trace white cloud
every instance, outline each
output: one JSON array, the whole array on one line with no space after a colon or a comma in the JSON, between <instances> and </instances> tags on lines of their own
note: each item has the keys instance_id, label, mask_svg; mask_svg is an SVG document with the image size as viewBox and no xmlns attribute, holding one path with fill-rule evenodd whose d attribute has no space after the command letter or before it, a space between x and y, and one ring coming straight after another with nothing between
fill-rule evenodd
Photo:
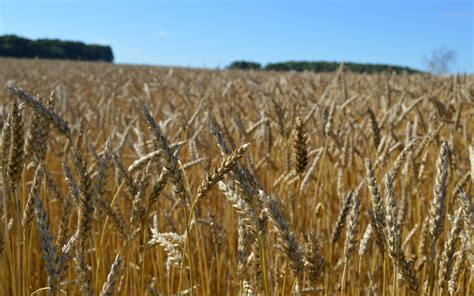
<instances>
[{"instance_id":1,"label":"white cloud","mask_svg":"<svg viewBox=\"0 0 474 296\"><path fill-rule=\"evenodd\" d=\"M154 32L153 35L154 36L160 38L161 38L169 36L169 32L165 31L156 31L158 32Z\"/></svg>"}]
</instances>

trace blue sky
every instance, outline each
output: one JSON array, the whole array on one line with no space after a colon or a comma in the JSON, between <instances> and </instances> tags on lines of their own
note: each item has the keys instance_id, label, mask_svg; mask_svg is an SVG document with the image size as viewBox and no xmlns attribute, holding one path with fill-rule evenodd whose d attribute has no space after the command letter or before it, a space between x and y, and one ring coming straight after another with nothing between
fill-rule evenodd
<instances>
[{"instance_id":1,"label":"blue sky","mask_svg":"<svg viewBox=\"0 0 474 296\"><path fill-rule=\"evenodd\" d=\"M471 0L377 0L353 1L331 0L322 1L276 0L223 0L219 1L201 0L137 0L133 1L113 0L0 0L0 34L16 34L30 38L57 38L112 45L116 63L123 63L204 67L222 67L237 59L244 59L264 63L289 60L323 60L397 64L421 69L425 68L424 59L433 49L444 47L456 51L457 57L453 71L474 73L474 8Z\"/></svg>"}]
</instances>

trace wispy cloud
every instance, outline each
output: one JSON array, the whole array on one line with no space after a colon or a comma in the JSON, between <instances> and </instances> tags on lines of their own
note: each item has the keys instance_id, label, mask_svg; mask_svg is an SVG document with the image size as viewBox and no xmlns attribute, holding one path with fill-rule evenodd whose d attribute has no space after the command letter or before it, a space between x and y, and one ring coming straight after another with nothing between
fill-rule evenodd
<instances>
[{"instance_id":1,"label":"wispy cloud","mask_svg":"<svg viewBox=\"0 0 474 296\"><path fill-rule=\"evenodd\" d=\"M144 52L143 50L134 48L126 48L124 49L123 49L125 53L133 55L138 54L140 54Z\"/></svg>"},{"instance_id":2,"label":"wispy cloud","mask_svg":"<svg viewBox=\"0 0 474 296\"><path fill-rule=\"evenodd\" d=\"M103 45L110 45L114 42L112 40L106 39L100 39L96 41L95 42L95 43Z\"/></svg>"},{"instance_id":3,"label":"wispy cloud","mask_svg":"<svg viewBox=\"0 0 474 296\"><path fill-rule=\"evenodd\" d=\"M461 19L470 20L474 19L474 13L471 11L450 11L445 13L441 16L448 18L456 18Z\"/></svg>"},{"instance_id":4,"label":"wispy cloud","mask_svg":"<svg viewBox=\"0 0 474 296\"><path fill-rule=\"evenodd\" d=\"M169 32L167 31L156 31L158 32L154 32L153 35L155 37L159 38L163 38L169 36Z\"/></svg>"}]
</instances>

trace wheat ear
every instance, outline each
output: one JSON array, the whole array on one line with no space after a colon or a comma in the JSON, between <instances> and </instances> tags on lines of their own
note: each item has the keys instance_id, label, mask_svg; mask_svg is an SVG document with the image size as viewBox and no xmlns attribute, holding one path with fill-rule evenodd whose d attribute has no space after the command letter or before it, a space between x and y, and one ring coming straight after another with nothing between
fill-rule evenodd
<instances>
[{"instance_id":1,"label":"wheat ear","mask_svg":"<svg viewBox=\"0 0 474 296\"><path fill-rule=\"evenodd\" d=\"M58 267L56 264L56 249L53 237L50 231L50 226L47 214L45 210L42 202L40 198L36 195L34 198L35 202L35 208L40 235L42 248L44 253L44 258L49 276L48 279L48 283L50 287L50 295L54 295L58 288L59 281L57 275L57 271Z\"/></svg>"},{"instance_id":2,"label":"wheat ear","mask_svg":"<svg viewBox=\"0 0 474 296\"><path fill-rule=\"evenodd\" d=\"M18 98L24 102L28 105L35 111L40 114L49 121L53 124L54 127L71 139L71 131L66 121L58 115L44 106L41 102L32 96L17 87L13 84L9 83L7 87L10 93Z\"/></svg>"},{"instance_id":3,"label":"wheat ear","mask_svg":"<svg viewBox=\"0 0 474 296\"><path fill-rule=\"evenodd\" d=\"M462 206L455 212L453 219L452 226L448 234L445 244L440 263L438 274L438 284L441 289L445 289L448 281L453 269L454 254L456 250L458 239L463 227Z\"/></svg>"},{"instance_id":4,"label":"wheat ear","mask_svg":"<svg viewBox=\"0 0 474 296\"><path fill-rule=\"evenodd\" d=\"M114 295L114 292L115 286L122 260L120 256L118 255L117 255L112 265L108 275L106 281L103 286L101 291L100 296L110 296Z\"/></svg>"},{"instance_id":5,"label":"wheat ear","mask_svg":"<svg viewBox=\"0 0 474 296\"><path fill-rule=\"evenodd\" d=\"M238 148L229 156L216 167L212 171L212 172L207 174L207 175L199 187L195 202L197 202L203 198L204 196L210 189L213 186L223 178L225 174L229 173L234 167L239 159L241 159L247 151L249 147L249 144L244 144Z\"/></svg>"}]
</instances>

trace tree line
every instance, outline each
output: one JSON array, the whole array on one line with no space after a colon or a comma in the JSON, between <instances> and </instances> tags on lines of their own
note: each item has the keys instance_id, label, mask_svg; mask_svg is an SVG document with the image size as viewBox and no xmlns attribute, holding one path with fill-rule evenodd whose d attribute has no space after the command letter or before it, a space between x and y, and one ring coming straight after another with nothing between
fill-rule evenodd
<instances>
[{"instance_id":1,"label":"tree line","mask_svg":"<svg viewBox=\"0 0 474 296\"><path fill-rule=\"evenodd\" d=\"M331 72L336 71L339 67L341 63L333 62L317 61L313 62L307 61L291 61L274 63L270 63L264 66L259 63L248 61L234 61L227 67L228 69L249 70L262 70L285 71L295 71L300 72L304 71L321 72ZM405 72L410 74L415 73L421 73L420 71L407 67L382 64L351 63L344 63L345 68L353 72L360 73L394 72L399 73Z\"/></svg>"},{"instance_id":2,"label":"tree line","mask_svg":"<svg viewBox=\"0 0 474 296\"><path fill-rule=\"evenodd\" d=\"M110 46L94 45L90 45L75 41L64 41L57 39L42 39L32 40L14 35L5 35L0 37L0 56L6 57L27 58L65 59L74 60L101 61L112 62L114 58L112 50Z\"/></svg>"}]
</instances>

